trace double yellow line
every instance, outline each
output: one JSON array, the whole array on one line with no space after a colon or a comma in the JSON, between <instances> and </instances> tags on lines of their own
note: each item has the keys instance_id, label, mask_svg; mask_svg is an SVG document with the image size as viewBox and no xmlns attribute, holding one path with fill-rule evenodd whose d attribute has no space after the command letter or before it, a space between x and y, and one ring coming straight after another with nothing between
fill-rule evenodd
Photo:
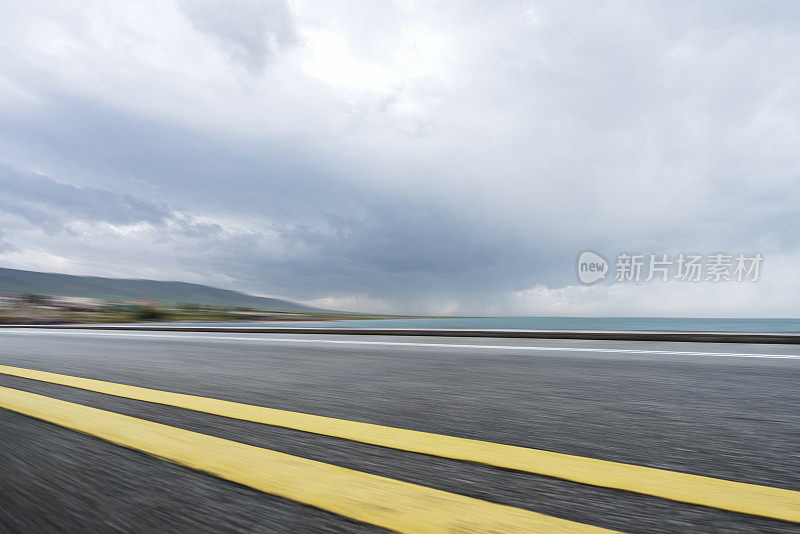
<instances>
[{"instance_id":1,"label":"double yellow line","mask_svg":"<svg viewBox=\"0 0 800 534\"><path fill-rule=\"evenodd\" d=\"M270 493L393 530L409 532L450 532L459 530L481 532L602 532L602 529L343 468L109 412L12 389L0 388L0 406L148 453ZM0 365L0 373L217 415L335 437L402 450L479 463L716 508L800 523L800 492L557 453L325 417L27 369Z\"/></svg>"}]
</instances>

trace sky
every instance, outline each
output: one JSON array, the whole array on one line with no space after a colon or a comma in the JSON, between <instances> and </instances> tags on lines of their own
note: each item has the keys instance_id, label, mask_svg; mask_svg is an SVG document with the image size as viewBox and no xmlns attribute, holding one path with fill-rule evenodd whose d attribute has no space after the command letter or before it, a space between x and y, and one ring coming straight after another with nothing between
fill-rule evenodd
<instances>
[{"instance_id":1,"label":"sky","mask_svg":"<svg viewBox=\"0 0 800 534\"><path fill-rule=\"evenodd\" d=\"M89 275L187 281L290 299L332 309L386 313L509 315L799 317L800 305L800 3L789 1L582 1L574 2L222 0L56 1L0 2L0 267ZM619 253L640 254L763 255L758 281L616 281L614 274ZM597 251L609 264L610 274L596 284L580 283L576 261L583 250Z\"/></svg>"}]
</instances>

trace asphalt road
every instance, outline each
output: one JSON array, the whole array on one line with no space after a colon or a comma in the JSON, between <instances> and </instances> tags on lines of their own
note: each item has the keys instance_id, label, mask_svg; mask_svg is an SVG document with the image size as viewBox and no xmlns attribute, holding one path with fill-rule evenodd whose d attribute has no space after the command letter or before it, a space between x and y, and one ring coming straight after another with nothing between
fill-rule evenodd
<instances>
[{"instance_id":1,"label":"asphalt road","mask_svg":"<svg viewBox=\"0 0 800 534\"><path fill-rule=\"evenodd\" d=\"M800 346L498 339L398 338L385 337L87 332L1 330L0 364L35 369L320 415L528 447L800 491ZM0 532L354 532L379 530L317 509L266 494L50 424L0 409ZM0 386L16 388L367 472L593 525L630 532L799 532L798 525L534 475L389 449L2 375Z\"/></svg>"}]
</instances>

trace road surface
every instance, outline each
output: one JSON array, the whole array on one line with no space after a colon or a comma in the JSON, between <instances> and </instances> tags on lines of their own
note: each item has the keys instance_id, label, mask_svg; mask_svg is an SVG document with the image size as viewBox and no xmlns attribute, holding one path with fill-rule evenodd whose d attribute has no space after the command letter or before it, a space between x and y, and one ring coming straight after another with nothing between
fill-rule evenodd
<instances>
[{"instance_id":1,"label":"road surface","mask_svg":"<svg viewBox=\"0 0 800 534\"><path fill-rule=\"evenodd\" d=\"M800 490L800 347L791 346L555 340L431 338L302 335L0 330L0 364L5 365L392 427L422 431L792 490ZM376 526L241 485L10 410L0 409L0 532L378 532ZM0 386L42 395L431 488L590 525L628 532L799 532L798 524L524 472L388 448L1 374Z\"/></svg>"}]
</instances>

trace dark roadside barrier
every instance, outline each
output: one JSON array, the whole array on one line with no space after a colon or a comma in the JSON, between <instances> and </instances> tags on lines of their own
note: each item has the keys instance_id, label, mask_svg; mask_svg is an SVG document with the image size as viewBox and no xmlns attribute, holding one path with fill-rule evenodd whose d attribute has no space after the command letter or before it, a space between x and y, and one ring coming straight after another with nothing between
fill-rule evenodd
<instances>
[{"instance_id":1,"label":"dark roadside barrier","mask_svg":"<svg viewBox=\"0 0 800 534\"><path fill-rule=\"evenodd\" d=\"M25 328L71 330L113 330L136 331L221 333L278 334L316 334L373 336L447 337L554 339L644 341L699 342L720 343L777 344L800 344L800 333L715 332L671 331L619 331L573 330L493 330L471 329L413 329L367 328L305 327L207 326L132 325L115 325L81 324L77 325L51 324L41 325L25 324L23 325L0 325L0 328Z\"/></svg>"}]
</instances>

